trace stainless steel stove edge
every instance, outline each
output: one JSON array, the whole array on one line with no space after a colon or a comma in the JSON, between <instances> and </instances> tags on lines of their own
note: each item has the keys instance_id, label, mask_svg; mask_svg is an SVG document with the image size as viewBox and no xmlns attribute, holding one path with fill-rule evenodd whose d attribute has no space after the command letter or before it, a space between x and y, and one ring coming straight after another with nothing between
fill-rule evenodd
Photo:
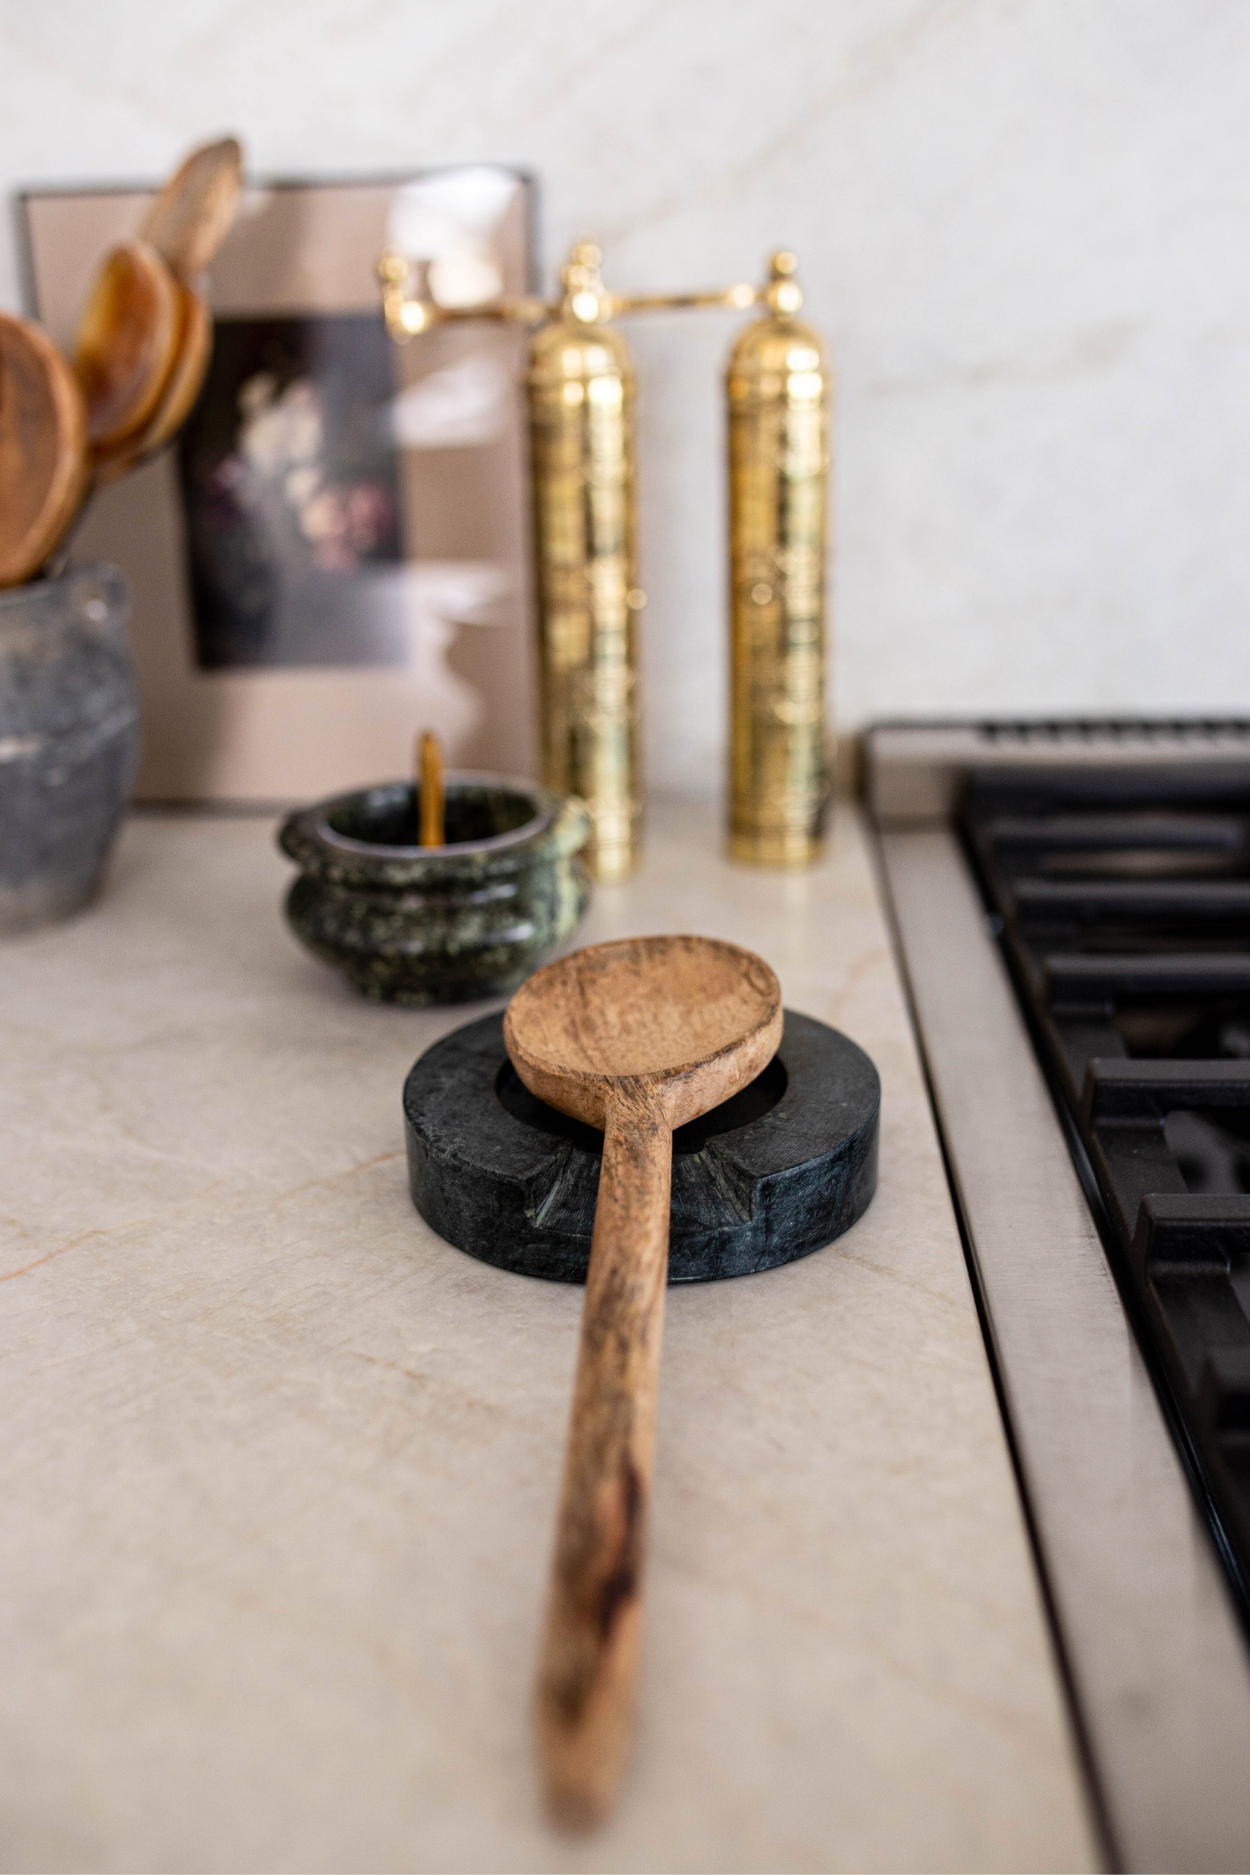
<instances>
[{"instance_id":1,"label":"stainless steel stove edge","mask_svg":"<svg viewBox=\"0 0 1250 1875\"><path fill-rule=\"evenodd\" d=\"M876 724L864 737L864 784L868 807L878 827L946 823L956 806L961 785L972 770L1028 770L1193 767L1229 766L1244 774L1250 763L1250 721L1209 719L1192 721L1107 719L1063 721L1041 719L1000 722L908 722Z\"/></svg>"},{"instance_id":2,"label":"stainless steel stove edge","mask_svg":"<svg viewBox=\"0 0 1250 1875\"><path fill-rule=\"evenodd\" d=\"M1240 1870L1250 1865L1250 1658L1232 1600L1132 1333L1008 977L956 836L946 822L964 775L985 762L986 739L975 725L882 727L867 738L868 782L898 945L988 1332L1031 1524L1110 1860L1131 1870ZM1250 733L1235 726L1215 759L1250 761ZM1159 738L1167 761L1180 760L1176 737ZM1022 737L1003 766L1022 766Z\"/></svg>"}]
</instances>

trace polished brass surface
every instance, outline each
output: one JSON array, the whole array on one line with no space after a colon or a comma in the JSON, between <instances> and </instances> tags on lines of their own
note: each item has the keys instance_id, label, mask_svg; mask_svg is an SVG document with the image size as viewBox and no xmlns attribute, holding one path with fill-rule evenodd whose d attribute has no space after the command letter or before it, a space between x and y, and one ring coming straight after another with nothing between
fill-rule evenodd
<instances>
[{"instance_id":1,"label":"polished brass surface","mask_svg":"<svg viewBox=\"0 0 1250 1875\"><path fill-rule=\"evenodd\" d=\"M543 779L548 788L582 796L592 817L589 863L598 879L609 881L626 877L636 861L641 820L638 684L638 617L642 599L637 580L634 494L633 375L625 341L601 322L603 299L597 252L582 244L566 267L560 315L531 340L527 377L531 449L535 579L538 605Z\"/></svg>"},{"instance_id":2,"label":"polished brass surface","mask_svg":"<svg viewBox=\"0 0 1250 1875\"><path fill-rule=\"evenodd\" d=\"M803 866L821 852L829 789L825 692L826 611L825 582L828 494L830 372L821 338L795 317L802 302L792 253L774 255L763 316L745 329L732 350L726 376L729 421L731 626L731 773L730 852L735 859L764 865Z\"/></svg>"},{"instance_id":3,"label":"polished brass surface","mask_svg":"<svg viewBox=\"0 0 1250 1875\"><path fill-rule=\"evenodd\" d=\"M389 251L379 259L377 270L382 287L383 312L391 339L402 344L444 322L484 318L536 326L553 317L560 317L575 299L571 314L582 323L601 323L627 313L714 307L748 309L763 297L750 283L739 283L729 288L677 294L623 295L606 290L599 272L599 251L595 243L579 242L573 249L564 273L589 268L594 277L575 292L550 301L535 297L501 298L471 306L442 306L434 298L412 291L419 282L420 268L406 257Z\"/></svg>"},{"instance_id":4,"label":"polished brass surface","mask_svg":"<svg viewBox=\"0 0 1250 1875\"><path fill-rule=\"evenodd\" d=\"M585 799L594 829L586 860L599 880L622 879L636 864L641 826L640 738L638 665L639 613L646 600L638 584L634 489L633 374L626 345L608 322L627 313L716 306L743 309L763 302L769 316L744 337L785 327L785 345L820 344L789 317L798 305L798 287L780 274L763 291L748 285L684 294L622 295L604 286L599 247L584 241L575 246L564 269L559 299L501 299L470 307L443 307L425 293L421 268L393 252L379 262L384 315L391 337L401 344L443 322L473 317L506 320L538 328L531 340L527 372L544 784ZM810 491L785 523L797 554L811 530L798 514ZM797 685L802 675L801 622L796 613L790 679ZM792 450L800 447L803 399L795 388ZM789 580L794 596L800 592L803 573L797 557ZM771 448L769 422L762 419L751 433ZM747 472L741 471L752 489L768 482ZM747 495L742 513L755 515L754 497Z\"/></svg>"},{"instance_id":5,"label":"polished brass surface","mask_svg":"<svg viewBox=\"0 0 1250 1875\"><path fill-rule=\"evenodd\" d=\"M444 307L433 299L411 291L419 278L420 271L416 264L400 254L386 252L379 261L376 268L382 288L382 308L389 335L397 343L403 344L440 324L468 319L486 319L537 326L551 315L553 308L549 302L533 297L501 298L473 306Z\"/></svg>"}]
</instances>

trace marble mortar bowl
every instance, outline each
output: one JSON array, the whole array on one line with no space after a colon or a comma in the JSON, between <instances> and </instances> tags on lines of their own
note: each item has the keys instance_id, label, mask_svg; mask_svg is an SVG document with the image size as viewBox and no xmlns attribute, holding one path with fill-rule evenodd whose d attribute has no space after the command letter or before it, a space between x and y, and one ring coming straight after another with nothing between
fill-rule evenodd
<instances>
[{"instance_id":1,"label":"marble mortar bowl","mask_svg":"<svg viewBox=\"0 0 1250 1875\"><path fill-rule=\"evenodd\" d=\"M589 838L589 814L577 798L562 798L527 780L484 774L452 772L446 783L446 845L422 848L418 843L419 791L403 781L334 797L288 816L279 832L279 846L301 868L286 900L286 917L301 942L372 1000L414 1005L451 1005L513 990L573 932L590 901L589 875L577 856Z\"/></svg>"}]
</instances>

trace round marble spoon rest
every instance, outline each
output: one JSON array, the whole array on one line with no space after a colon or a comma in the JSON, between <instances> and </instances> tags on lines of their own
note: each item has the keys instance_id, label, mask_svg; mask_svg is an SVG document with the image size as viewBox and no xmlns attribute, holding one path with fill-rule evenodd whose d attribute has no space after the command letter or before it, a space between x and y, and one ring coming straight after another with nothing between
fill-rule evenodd
<instances>
[{"instance_id":1,"label":"round marble spoon rest","mask_svg":"<svg viewBox=\"0 0 1250 1875\"><path fill-rule=\"evenodd\" d=\"M759 1077L735 1097L674 1134L669 1282L714 1280L773 1268L819 1249L847 1229L865 1211L876 1187L880 1083L871 1059L845 1035L813 1019L787 1010L779 1053ZM488 1263L528 1275L577 1282L586 1279L603 1136L544 1105L526 1090L508 1061L499 1012L465 1025L429 1048L410 1071L403 1094L412 1199L421 1215L443 1239Z\"/></svg>"}]
</instances>

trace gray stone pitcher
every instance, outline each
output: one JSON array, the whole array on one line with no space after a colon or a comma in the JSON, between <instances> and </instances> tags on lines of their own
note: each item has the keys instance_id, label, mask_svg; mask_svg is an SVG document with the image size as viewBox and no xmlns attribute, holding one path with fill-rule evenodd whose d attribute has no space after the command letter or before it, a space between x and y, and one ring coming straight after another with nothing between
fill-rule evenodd
<instances>
[{"instance_id":1,"label":"gray stone pitcher","mask_svg":"<svg viewBox=\"0 0 1250 1875\"><path fill-rule=\"evenodd\" d=\"M130 585L118 567L97 563L0 593L0 934L28 930L70 915L95 894L136 772L139 746L138 705L126 631L130 605Z\"/></svg>"}]
</instances>

